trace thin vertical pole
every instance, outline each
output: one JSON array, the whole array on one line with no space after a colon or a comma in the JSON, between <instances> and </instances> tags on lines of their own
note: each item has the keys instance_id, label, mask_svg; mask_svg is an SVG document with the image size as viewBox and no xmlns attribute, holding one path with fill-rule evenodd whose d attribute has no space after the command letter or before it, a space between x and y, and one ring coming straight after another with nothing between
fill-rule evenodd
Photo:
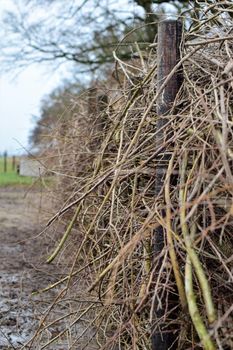
<instances>
[{"instance_id":1,"label":"thin vertical pole","mask_svg":"<svg viewBox=\"0 0 233 350\"><path fill-rule=\"evenodd\" d=\"M166 127L169 122L169 113L182 82L182 74L178 70L169 80L159 97L157 101L157 115L158 119L156 125L156 149L162 149L157 161L155 180L155 196L163 195L162 191L169 159L170 159L169 152L165 145L168 140L172 137L172 131L170 126ZM174 20L166 20L159 23L158 28L157 68L157 88L159 89L171 71L180 59L180 48L182 32L182 22ZM153 308L152 341L152 350L161 350L176 349L175 340L176 336L170 327L164 320L161 325L161 320L165 319L165 315L174 308L174 298L168 291L159 303L155 301ZM158 257L161 253L165 245L165 237L163 227L161 226L155 229L153 247L154 256L157 262L155 279L159 278L158 273L162 265L162 257L158 262ZM170 319L176 317L170 313ZM178 305L178 298L176 302Z\"/></svg>"},{"instance_id":2,"label":"thin vertical pole","mask_svg":"<svg viewBox=\"0 0 233 350\"><path fill-rule=\"evenodd\" d=\"M7 153L5 150L4 155L4 173L8 172L7 171Z\"/></svg>"},{"instance_id":3,"label":"thin vertical pole","mask_svg":"<svg viewBox=\"0 0 233 350\"><path fill-rule=\"evenodd\" d=\"M90 89L88 93L88 114L89 116L92 115L96 116L97 110L97 88L94 87Z\"/></svg>"}]
</instances>

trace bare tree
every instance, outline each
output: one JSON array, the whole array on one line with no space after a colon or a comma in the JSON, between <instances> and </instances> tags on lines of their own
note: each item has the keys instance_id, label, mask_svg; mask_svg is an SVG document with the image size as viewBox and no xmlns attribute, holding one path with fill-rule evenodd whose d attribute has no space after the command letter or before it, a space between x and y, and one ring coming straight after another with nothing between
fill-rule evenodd
<instances>
[{"instance_id":1,"label":"bare tree","mask_svg":"<svg viewBox=\"0 0 233 350\"><path fill-rule=\"evenodd\" d=\"M119 56L128 60L131 54L130 44L136 41L143 47L154 39L156 26L150 23L156 20L158 7L167 3L174 4L174 10L179 2L171 1L151 0L117 1L110 2L106 0L101 1L75 0L68 1L58 0L17 0L13 9L4 13L4 24L1 34L1 55L2 59L1 66L8 69L24 67L31 63L50 62L58 66L63 63L72 63L80 73L87 71L94 71L100 67L113 61L112 53L117 47ZM131 31L125 40L119 44L120 40ZM140 30L136 31L132 29L140 25ZM189 1L182 1L183 7ZM162 6L159 11L163 11Z\"/></svg>"}]
</instances>

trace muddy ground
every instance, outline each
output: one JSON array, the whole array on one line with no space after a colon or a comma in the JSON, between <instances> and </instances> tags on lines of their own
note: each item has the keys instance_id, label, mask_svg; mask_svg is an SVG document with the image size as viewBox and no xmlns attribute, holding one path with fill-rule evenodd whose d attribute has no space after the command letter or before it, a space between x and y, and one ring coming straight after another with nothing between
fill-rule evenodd
<instances>
[{"instance_id":1,"label":"muddy ground","mask_svg":"<svg viewBox=\"0 0 233 350\"><path fill-rule=\"evenodd\" d=\"M43 337L48 337L38 341L29 346L25 346L35 333L42 316L56 296L55 289L41 295L32 295L33 292L44 288L55 281L59 280L63 275L64 269L59 269L59 265L47 265L45 261L48 256L49 247L46 238L42 232L45 222L50 215L49 210L48 201L39 191L35 191L28 193L25 198L25 190L14 188L0 188L0 231L1 237L0 260L0 349L43 349L43 345L60 332L59 326L54 326L44 333ZM45 348L48 349L79 349L79 345L68 346L67 343L56 342ZM80 323L77 328L78 333L83 332L84 326ZM62 316L62 310L58 310L56 317ZM91 346L86 349L93 349Z\"/></svg>"}]
</instances>

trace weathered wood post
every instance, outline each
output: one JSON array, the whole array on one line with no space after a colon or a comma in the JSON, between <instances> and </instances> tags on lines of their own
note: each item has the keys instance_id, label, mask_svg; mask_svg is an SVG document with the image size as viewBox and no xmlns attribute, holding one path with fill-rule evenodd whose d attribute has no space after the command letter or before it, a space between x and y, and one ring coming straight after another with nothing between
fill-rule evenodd
<instances>
[{"instance_id":1,"label":"weathered wood post","mask_svg":"<svg viewBox=\"0 0 233 350\"><path fill-rule=\"evenodd\" d=\"M156 140L156 149L163 147L157 161L155 183L155 195L159 195L163 187L167 168L170 157L165 145L168 140L172 137L172 131L170 126L166 127L169 122L169 113L182 82L182 74L178 70L169 80L159 97L157 101L157 107ZM182 31L182 22L175 20L166 20L159 23L158 28L157 68L157 89L160 89L164 81L180 59L180 50ZM174 343L175 337L168 325L164 322L161 323L166 313L170 311L174 306L174 298L169 308L170 295L167 299L166 297L159 303L155 302L153 312L152 339L152 350L161 350L176 349ZM163 227L161 226L155 230L153 253L154 252L155 260L163 250L165 243L165 237ZM157 271L161 268L162 257L158 263ZM157 327L158 320L160 320L160 325Z\"/></svg>"},{"instance_id":2,"label":"weathered wood post","mask_svg":"<svg viewBox=\"0 0 233 350\"><path fill-rule=\"evenodd\" d=\"M8 172L7 171L7 151L5 151L4 154L4 173Z\"/></svg>"}]
</instances>

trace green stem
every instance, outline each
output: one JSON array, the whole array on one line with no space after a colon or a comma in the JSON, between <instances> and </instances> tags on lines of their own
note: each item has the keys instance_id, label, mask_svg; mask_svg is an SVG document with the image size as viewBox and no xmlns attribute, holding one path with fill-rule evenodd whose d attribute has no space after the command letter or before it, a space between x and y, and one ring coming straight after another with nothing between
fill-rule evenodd
<instances>
[{"instance_id":1,"label":"green stem","mask_svg":"<svg viewBox=\"0 0 233 350\"><path fill-rule=\"evenodd\" d=\"M79 213L81 209L81 203L77 208L74 215L67 228L61 240L55 250L52 254L47 260L46 262L49 263L51 263L56 257L62 248L72 229L77 219Z\"/></svg>"},{"instance_id":2,"label":"green stem","mask_svg":"<svg viewBox=\"0 0 233 350\"><path fill-rule=\"evenodd\" d=\"M193 288L192 266L190 257L191 256L187 255L185 269L185 290L188 303L189 313L191 317L193 323L199 337L205 350L216 350L216 347L211 338L208 332L200 314L197 306L195 294Z\"/></svg>"}]
</instances>

